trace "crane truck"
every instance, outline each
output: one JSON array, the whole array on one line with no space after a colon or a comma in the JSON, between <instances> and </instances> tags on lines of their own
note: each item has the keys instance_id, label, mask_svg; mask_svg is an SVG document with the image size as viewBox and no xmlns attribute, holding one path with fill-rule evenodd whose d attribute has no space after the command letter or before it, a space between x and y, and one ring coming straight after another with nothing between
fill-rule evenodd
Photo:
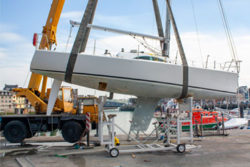
<instances>
[{"instance_id":1,"label":"crane truck","mask_svg":"<svg viewBox=\"0 0 250 167\"><path fill-rule=\"evenodd\" d=\"M50 93L50 89L46 89L47 83L47 76L43 76L38 74L32 73L28 86L28 88L17 88L13 90L20 97L25 97L34 108L35 110L35 114L28 114L8 115L0 116L0 131L2 131L5 138L12 143L21 143L26 138L31 138L38 132L45 132L52 131L57 129L61 130L64 140L72 143L79 140L85 128L85 114L90 111L92 126L93 129L97 127L98 119L98 110L97 99L94 97L87 97L79 99L75 99L74 101L78 101L80 105L73 103L73 93L72 88L61 87L51 115L46 115L47 106ZM44 49L51 50L53 44L57 44L56 37L57 26L64 4L65 0L53 0L45 26L43 28L39 49ZM37 34L34 34L33 45L37 45ZM41 92L39 89L41 85Z\"/></svg>"}]
</instances>

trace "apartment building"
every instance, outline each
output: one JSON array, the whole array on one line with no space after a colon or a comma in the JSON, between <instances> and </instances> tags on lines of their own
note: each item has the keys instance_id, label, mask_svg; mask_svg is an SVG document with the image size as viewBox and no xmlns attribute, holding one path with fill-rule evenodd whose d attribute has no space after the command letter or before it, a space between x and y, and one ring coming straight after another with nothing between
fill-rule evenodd
<instances>
[{"instance_id":1,"label":"apartment building","mask_svg":"<svg viewBox=\"0 0 250 167\"><path fill-rule=\"evenodd\" d=\"M22 97L17 97L15 93L15 92L12 91L13 88L17 88L19 86L17 85L5 85L4 89L2 90L0 90L0 112L9 113L9 112L18 113L22 113L25 108L27 108L26 103L26 99Z\"/></svg>"}]
</instances>

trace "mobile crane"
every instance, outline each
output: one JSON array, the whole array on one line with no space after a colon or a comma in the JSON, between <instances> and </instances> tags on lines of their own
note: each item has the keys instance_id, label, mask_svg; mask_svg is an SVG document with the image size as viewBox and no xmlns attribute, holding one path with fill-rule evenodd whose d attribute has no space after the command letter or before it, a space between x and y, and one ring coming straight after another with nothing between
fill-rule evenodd
<instances>
[{"instance_id":1,"label":"mobile crane","mask_svg":"<svg viewBox=\"0 0 250 167\"><path fill-rule=\"evenodd\" d=\"M79 101L81 105L84 105L84 107L73 103L73 94L72 88L61 87L55 104L53 110L52 115L46 115L47 105L50 93L50 88L46 92L47 80L47 76L43 76L39 74L32 73L29 83L28 88L17 88L13 90L18 96L27 98L27 99L34 108L36 113L35 115L6 115L0 117L0 131L2 130L5 137L8 141L14 143L18 143L22 142L26 138L30 138L34 136L37 132L46 132L51 131L58 129L62 131L62 135L65 140L72 143L79 140L85 128L85 116L86 112L90 112L91 116L91 120L93 129L95 128L98 122L98 110L97 99L94 97L90 97L80 98ZM64 5L65 0L53 0L47 20L42 32L42 36L40 44L39 49L44 49L51 50L53 44L57 44L56 37L57 26L59 21L60 16ZM36 45L37 38L37 34L35 34L33 40L33 45ZM41 92L39 89L42 81Z\"/></svg>"}]
</instances>

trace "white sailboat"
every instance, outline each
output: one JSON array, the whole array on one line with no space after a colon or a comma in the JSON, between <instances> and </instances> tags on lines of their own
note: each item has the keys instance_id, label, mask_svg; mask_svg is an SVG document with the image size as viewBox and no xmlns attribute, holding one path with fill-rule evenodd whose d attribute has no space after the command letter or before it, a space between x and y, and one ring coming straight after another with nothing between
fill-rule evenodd
<instances>
[{"instance_id":1,"label":"white sailboat","mask_svg":"<svg viewBox=\"0 0 250 167\"><path fill-rule=\"evenodd\" d=\"M141 97L145 97L162 98L166 97L173 98L178 98L181 94L183 85L182 81L183 75L182 70L182 66L163 62L151 61L146 61L138 59L126 59L114 57L108 57L83 54L79 54L77 58L74 70L73 70L71 83L95 89L124 94L134 95ZM235 95L236 93L238 75L235 73L201 68L189 67L188 95L197 98L205 99L208 98L221 98ZM40 74L59 80L64 81L67 64L70 54L68 53L49 51L36 50L31 63L31 71Z\"/></svg>"},{"instance_id":2,"label":"white sailboat","mask_svg":"<svg viewBox=\"0 0 250 167\"><path fill-rule=\"evenodd\" d=\"M200 68L190 67L187 62L178 31L170 5L169 0L166 0L168 9L166 23L166 32L164 36L157 1L153 1L159 36L159 37L104 27L92 25L97 2L89 1L83 18L80 25L71 53L56 52L48 51L36 50L31 63L31 71L35 73L41 74L55 79L53 84L48 106L47 115L51 114L61 82L64 81L74 84L105 91L133 95L138 96L138 102L135 109L131 128L134 130L145 131L150 123L155 107L160 99L165 97L174 98L184 98L191 96L198 98L213 98L213 99L231 96L236 94L238 74L236 73ZM169 56L170 20L171 20L182 62L182 65L169 64L164 62L148 61L137 59L127 59L84 54L85 49L90 29L92 28L135 36L160 40L162 47L162 55Z\"/></svg>"}]
</instances>

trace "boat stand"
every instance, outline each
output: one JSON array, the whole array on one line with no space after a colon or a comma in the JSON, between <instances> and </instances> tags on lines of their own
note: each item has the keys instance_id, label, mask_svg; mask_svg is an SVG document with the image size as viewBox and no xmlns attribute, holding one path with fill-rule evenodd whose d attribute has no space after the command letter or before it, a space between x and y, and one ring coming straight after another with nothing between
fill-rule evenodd
<instances>
[{"instance_id":1,"label":"boat stand","mask_svg":"<svg viewBox=\"0 0 250 167\"><path fill-rule=\"evenodd\" d=\"M182 141L185 140L190 140L191 144L193 141L192 120L192 113L191 115L192 111L193 110L188 110L191 111L189 115L189 119L184 120L184 119L180 117L180 114L175 117L171 117L166 121L165 138L164 142L160 144L154 142L151 144L144 144L132 136L131 136L114 122L115 116L117 115L112 114L108 115L108 119L104 119L104 114L102 110L100 108L98 117L99 117L98 129L99 133L99 138L101 145L105 145L105 148L111 157L118 157L120 153L128 153L147 152L162 151L166 151L170 150L175 151L175 150L180 153L184 153L187 150L192 149L197 147L193 145L187 145ZM116 147L114 137L115 139L115 128L119 129L121 131L125 134L127 135L134 141L139 144L135 145L117 146ZM190 122L190 135L187 137L183 137L182 134L182 123L185 122ZM108 136L104 136L103 132L103 128L106 127L107 125L108 131ZM188 105L189 109L192 108L192 98L188 98L187 101L189 101ZM172 139L176 139L176 143L172 142ZM176 121L176 124L172 125L173 121Z\"/></svg>"}]
</instances>

